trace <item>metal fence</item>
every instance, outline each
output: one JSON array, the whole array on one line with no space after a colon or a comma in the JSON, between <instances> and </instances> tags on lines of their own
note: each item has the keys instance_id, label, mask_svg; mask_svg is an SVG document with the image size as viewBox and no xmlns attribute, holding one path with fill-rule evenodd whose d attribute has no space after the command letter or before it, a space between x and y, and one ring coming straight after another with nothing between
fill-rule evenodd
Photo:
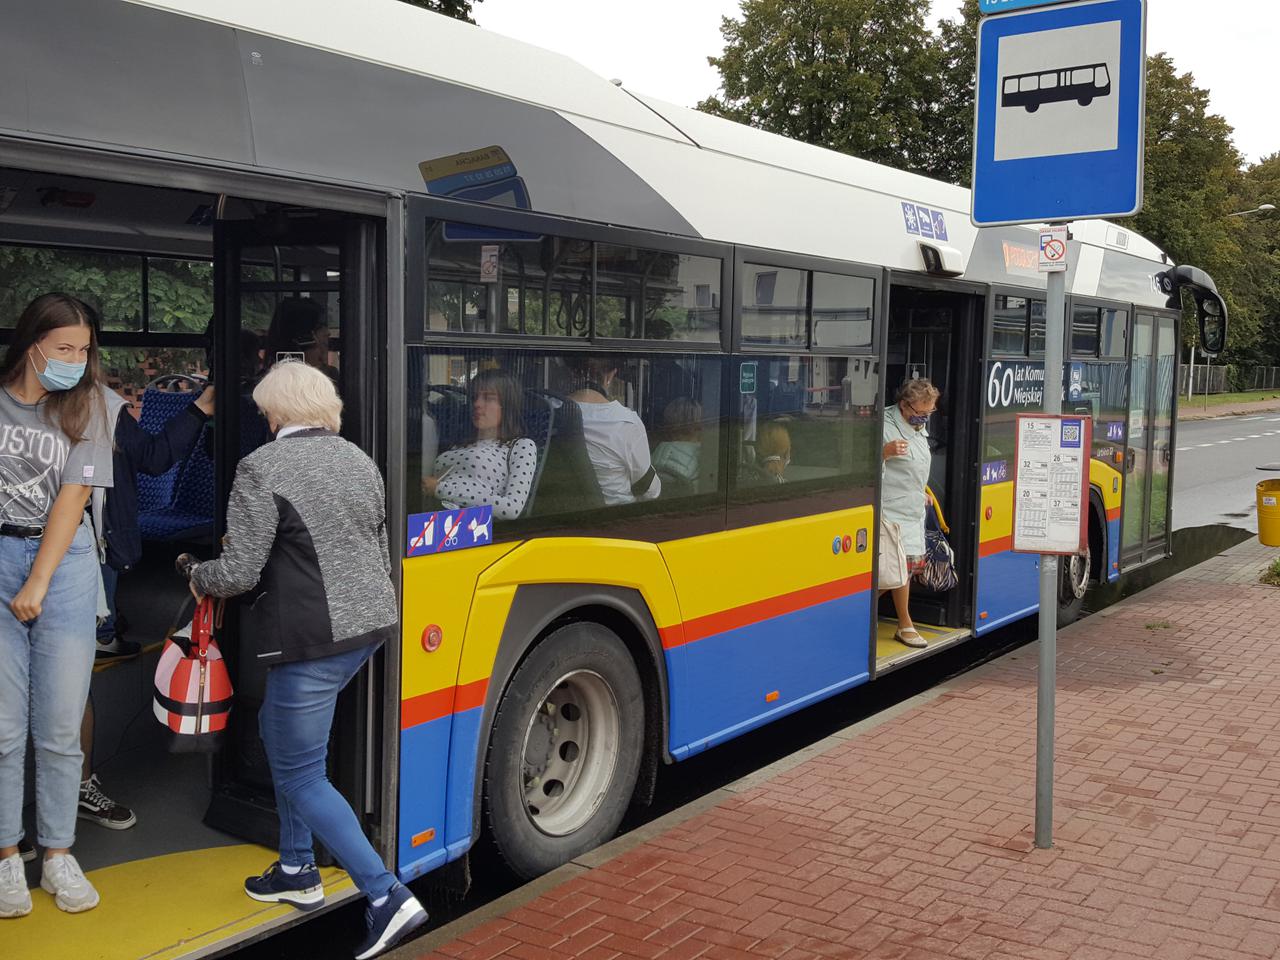
<instances>
[{"instance_id":1,"label":"metal fence","mask_svg":"<svg viewBox=\"0 0 1280 960\"><path fill-rule=\"evenodd\" d=\"M1182 365L1180 393L1187 396L1189 388L1197 395L1260 390L1280 389L1280 366L1247 366L1198 364L1193 367Z\"/></svg>"},{"instance_id":2,"label":"metal fence","mask_svg":"<svg viewBox=\"0 0 1280 960\"><path fill-rule=\"evenodd\" d=\"M1183 365L1181 372L1180 394L1186 396L1190 390L1195 394L1200 395L1207 393L1221 393L1226 391L1226 381L1227 367L1198 364L1193 367L1189 365Z\"/></svg>"}]
</instances>

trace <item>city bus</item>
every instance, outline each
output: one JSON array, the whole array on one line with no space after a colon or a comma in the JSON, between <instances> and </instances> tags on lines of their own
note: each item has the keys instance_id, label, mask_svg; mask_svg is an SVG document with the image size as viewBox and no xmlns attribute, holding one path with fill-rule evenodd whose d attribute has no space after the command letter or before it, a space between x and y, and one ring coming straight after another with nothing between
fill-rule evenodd
<instances>
[{"instance_id":1,"label":"city bus","mask_svg":"<svg viewBox=\"0 0 1280 960\"><path fill-rule=\"evenodd\" d=\"M401 880L465 884L469 852L483 835L518 876L534 877L609 839L629 807L650 800L658 770L816 702L1037 613L1038 558L1011 552L1013 422L1060 385L1044 368L1045 293L1034 228L974 229L966 190L761 132L631 92L564 57L390 0L318 7L300 0L11 0L0 42L0 326L9 327L32 295L61 286L101 310L104 371L148 431L157 432L210 381L217 387L216 413L204 436L162 476L139 478L145 559L120 579L119 602L144 655L95 670L94 763L112 797L135 808L139 823L125 832L82 825L75 851L103 896L98 909L72 920L39 896L32 916L0 925L2 955L186 958L219 954L305 918L246 898L240 884L270 861L277 836L272 788L255 722L266 676L234 602L219 635L237 693L227 738L216 756L169 754L149 701L157 645L183 618L174 554L216 552L237 461L265 440L248 393L264 367L295 350L277 337L281 304L302 302L322 322L301 358L329 370L344 400L343 430L383 471L402 631L340 699L330 773ZM1061 566L1060 617L1075 617L1088 588L1168 555L1182 294L1194 295L1210 349L1220 348L1227 316L1210 278L1121 225L1073 224L1063 407L1094 418L1087 550ZM913 589L912 610L929 647L904 648L875 590L883 409L911 377L929 377L943 392L930 426L932 489L955 551L958 586L942 594ZM536 460L522 503L459 510L428 495L438 454L468 443L476 383L496 376ZM630 429L637 460L668 465L622 487L592 460L587 387ZM331 906L357 896L343 872L318 850Z\"/></svg>"}]
</instances>

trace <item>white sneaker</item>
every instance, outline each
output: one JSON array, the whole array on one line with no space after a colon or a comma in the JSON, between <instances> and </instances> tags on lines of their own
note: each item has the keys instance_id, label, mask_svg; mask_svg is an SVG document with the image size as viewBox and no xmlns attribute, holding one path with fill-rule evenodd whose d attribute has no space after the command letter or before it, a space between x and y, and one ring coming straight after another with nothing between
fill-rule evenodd
<instances>
[{"instance_id":1,"label":"white sneaker","mask_svg":"<svg viewBox=\"0 0 1280 960\"><path fill-rule=\"evenodd\" d=\"M98 893L89 881L72 855L63 854L43 859L41 887L55 898L56 905L65 912L76 913L90 910L99 904Z\"/></svg>"},{"instance_id":2,"label":"white sneaker","mask_svg":"<svg viewBox=\"0 0 1280 960\"><path fill-rule=\"evenodd\" d=\"M27 915L32 909L32 902L27 884L22 858L16 853L0 861L0 918L15 918Z\"/></svg>"}]
</instances>

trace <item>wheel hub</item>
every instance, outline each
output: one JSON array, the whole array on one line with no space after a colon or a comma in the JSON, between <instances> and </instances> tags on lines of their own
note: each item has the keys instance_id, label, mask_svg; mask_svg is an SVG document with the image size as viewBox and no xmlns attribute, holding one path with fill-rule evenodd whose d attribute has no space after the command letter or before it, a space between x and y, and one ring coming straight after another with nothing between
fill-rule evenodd
<instances>
[{"instance_id":1,"label":"wheel hub","mask_svg":"<svg viewBox=\"0 0 1280 960\"><path fill-rule=\"evenodd\" d=\"M1090 553L1087 549L1084 553L1074 555L1066 559L1065 566L1065 576L1063 580L1063 599L1069 601L1082 599L1087 592L1090 567Z\"/></svg>"},{"instance_id":2,"label":"wheel hub","mask_svg":"<svg viewBox=\"0 0 1280 960\"><path fill-rule=\"evenodd\" d=\"M529 719L523 750L523 788L526 812L536 828L552 836L564 836L582 827L590 819L605 796L614 773L621 736L619 709L611 687L599 674L588 670L577 670L561 678L550 689Z\"/></svg>"}]
</instances>

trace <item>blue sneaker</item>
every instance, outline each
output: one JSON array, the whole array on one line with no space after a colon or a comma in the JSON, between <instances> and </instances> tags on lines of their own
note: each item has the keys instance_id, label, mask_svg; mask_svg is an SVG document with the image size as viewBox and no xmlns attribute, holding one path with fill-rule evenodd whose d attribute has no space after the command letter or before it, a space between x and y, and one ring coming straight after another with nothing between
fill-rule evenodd
<instances>
[{"instance_id":1,"label":"blue sneaker","mask_svg":"<svg viewBox=\"0 0 1280 960\"><path fill-rule=\"evenodd\" d=\"M377 908L371 904L366 909L365 917L368 933L364 941L356 948L355 960L367 960L398 943L427 921L429 915L419 902L405 886L397 883L390 892L385 902Z\"/></svg>"},{"instance_id":2,"label":"blue sneaker","mask_svg":"<svg viewBox=\"0 0 1280 960\"><path fill-rule=\"evenodd\" d=\"M244 885L245 893L253 899L263 902L284 902L304 911L309 911L324 905L324 893L319 872L313 864L309 864L293 875L286 873L277 860L260 876L246 878Z\"/></svg>"}]
</instances>

